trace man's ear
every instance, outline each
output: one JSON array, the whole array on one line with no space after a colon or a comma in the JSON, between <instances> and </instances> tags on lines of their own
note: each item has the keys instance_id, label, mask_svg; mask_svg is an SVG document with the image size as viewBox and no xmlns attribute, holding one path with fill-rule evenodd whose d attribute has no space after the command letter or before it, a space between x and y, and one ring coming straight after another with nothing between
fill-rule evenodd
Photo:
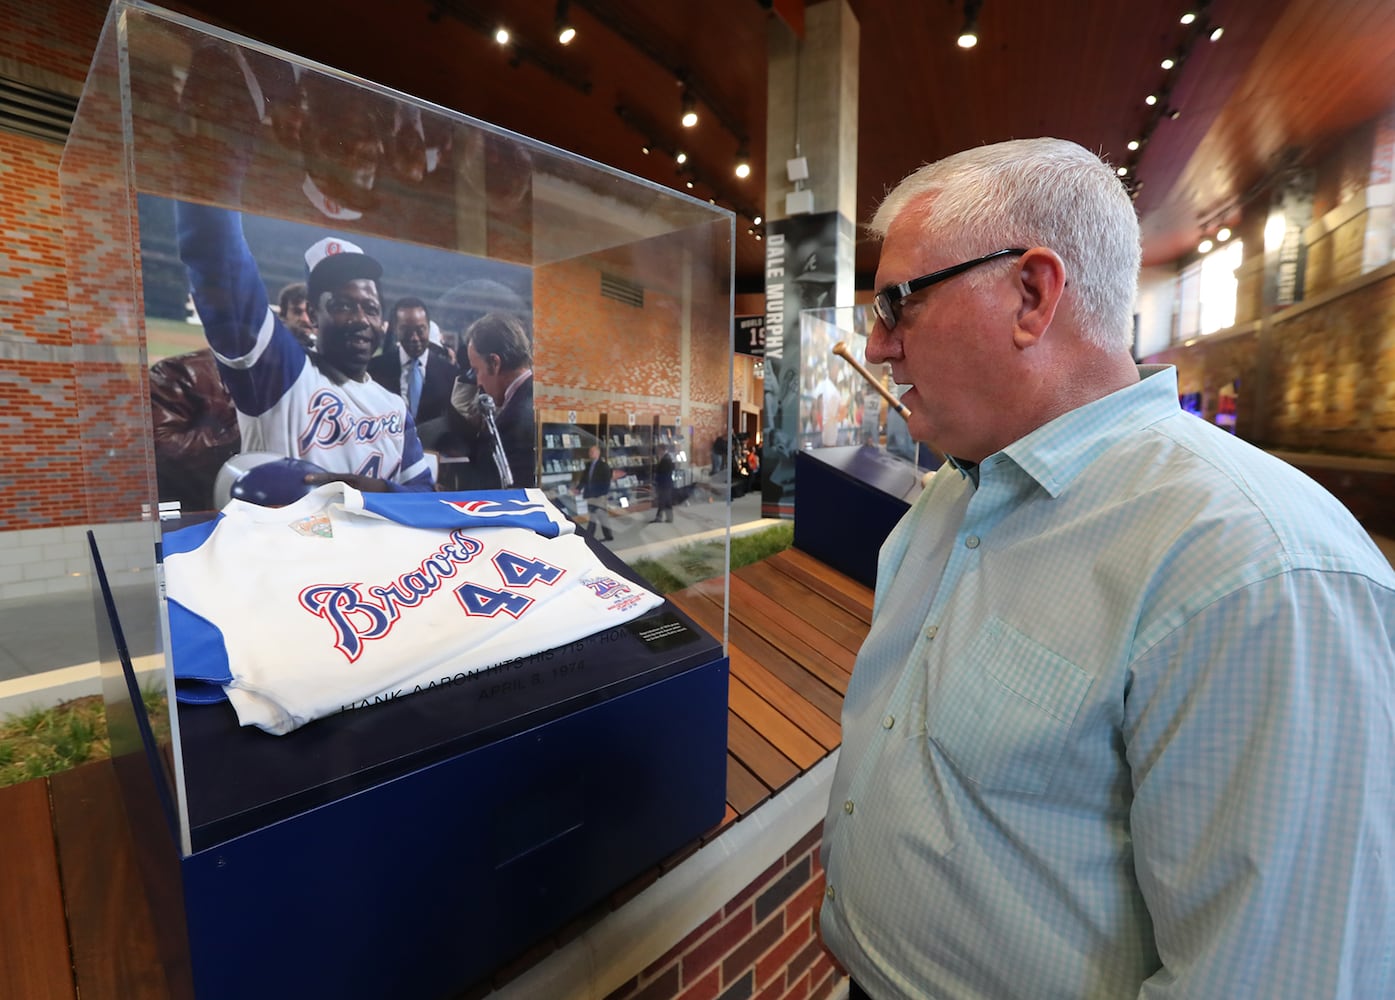
<instances>
[{"instance_id":1,"label":"man's ear","mask_svg":"<svg viewBox=\"0 0 1395 1000\"><path fill-rule=\"evenodd\" d=\"M490 354L487 358L487 373L491 375L497 375L501 371L502 363L502 359L500 355L496 354Z\"/></svg>"},{"instance_id":2,"label":"man's ear","mask_svg":"<svg viewBox=\"0 0 1395 1000\"><path fill-rule=\"evenodd\" d=\"M1054 251L1038 246L1030 250L1019 259L1017 270L1018 279L1017 286L1020 297L1013 339L1019 348L1026 348L1034 345L1045 335L1052 322L1062 297L1066 283L1065 265Z\"/></svg>"}]
</instances>

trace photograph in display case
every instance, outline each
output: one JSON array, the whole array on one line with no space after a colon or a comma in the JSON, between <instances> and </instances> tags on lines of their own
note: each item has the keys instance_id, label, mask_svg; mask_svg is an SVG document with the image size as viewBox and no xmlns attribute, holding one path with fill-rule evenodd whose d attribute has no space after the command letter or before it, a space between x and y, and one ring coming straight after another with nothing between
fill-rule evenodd
<instances>
[{"instance_id":1,"label":"photograph in display case","mask_svg":"<svg viewBox=\"0 0 1395 1000\"><path fill-rule=\"evenodd\" d=\"M531 271L519 265L364 235L347 236L303 223L142 195L140 201L142 273L158 500L183 512L217 510L229 499L231 483L218 478L244 474L264 456L300 460L288 473L324 472L383 479L410 489L480 489L537 485L532 391Z\"/></svg>"}]
</instances>

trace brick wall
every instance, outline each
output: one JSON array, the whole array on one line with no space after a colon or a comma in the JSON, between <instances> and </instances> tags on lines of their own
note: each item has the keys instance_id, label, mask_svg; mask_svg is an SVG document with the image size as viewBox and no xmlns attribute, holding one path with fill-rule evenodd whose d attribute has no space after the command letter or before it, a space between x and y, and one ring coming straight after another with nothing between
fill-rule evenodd
<instances>
[{"instance_id":1,"label":"brick wall","mask_svg":"<svg viewBox=\"0 0 1395 1000\"><path fill-rule=\"evenodd\" d=\"M1277 317L1268 328L1269 384L1266 444L1276 447L1395 458L1395 269L1389 266L1351 290L1313 308Z\"/></svg>"},{"instance_id":2,"label":"brick wall","mask_svg":"<svg viewBox=\"0 0 1395 1000\"><path fill-rule=\"evenodd\" d=\"M73 347L66 308L67 288L64 239L57 182L60 145L0 132L0 227L7 236L0 248L0 299L6 307L7 321L0 335L0 459L8 473L0 479L0 531L81 524L87 519L81 458L75 440L79 417L73 366ZM6 0L0 4L5 31L0 34L0 71L30 85L75 94L86 75L105 12L105 3L59 2L36 4Z\"/></svg>"},{"instance_id":3,"label":"brick wall","mask_svg":"<svg viewBox=\"0 0 1395 1000\"><path fill-rule=\"evenodd\" d=\"M609 995L605 1000L824 1000L844 977L818 938L818 916L824 890L824 875L818 860L822 825L811 831L742 891L640 974Z\"/></svg>"}]
</instances>

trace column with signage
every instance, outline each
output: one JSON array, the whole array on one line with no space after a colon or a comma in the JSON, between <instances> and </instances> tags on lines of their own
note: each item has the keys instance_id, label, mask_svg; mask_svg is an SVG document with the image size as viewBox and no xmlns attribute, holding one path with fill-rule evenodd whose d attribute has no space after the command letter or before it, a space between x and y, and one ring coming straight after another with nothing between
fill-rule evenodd
<instances>
[{"instance_id":1,"label":"column with signage","mask_svg":"<svg viewBox=\"0 0 1395 1000\"><path fill-rule=\"evenodd\" d=\"M797 37L785 23L772 20L769 35L766 201L769 219L766 230L762 515L792 517L795 504L794 459L801 437L801 401L818 359L804 358L800 340L800 312L804 309L853 305L854 269L859 26L846 0L835 0L806 8L803 37Z\"/></svg>"}]
</instances>

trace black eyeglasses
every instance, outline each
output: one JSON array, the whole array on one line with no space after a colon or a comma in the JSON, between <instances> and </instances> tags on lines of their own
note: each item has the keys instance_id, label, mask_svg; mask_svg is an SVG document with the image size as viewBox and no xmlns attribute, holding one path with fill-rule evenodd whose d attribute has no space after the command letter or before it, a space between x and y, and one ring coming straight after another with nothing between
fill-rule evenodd
<instances>
[{"instance_id":1,"label":"black eyeglasses","mask_svg":"<svg viewBox=\"0 0 1395 1000\"><path fill-rule=\"evenodd\" d=\"M935 284L953 277L982 264L1006 256L1021 256L1029 251L1025 249L1014 248L1000 250L972 260L958 264L897 284L887 286L876 293L873 303L875 313L888 331L894 329L900 318L902 301L908 296Z\"/></svg>"}]
</instances>

